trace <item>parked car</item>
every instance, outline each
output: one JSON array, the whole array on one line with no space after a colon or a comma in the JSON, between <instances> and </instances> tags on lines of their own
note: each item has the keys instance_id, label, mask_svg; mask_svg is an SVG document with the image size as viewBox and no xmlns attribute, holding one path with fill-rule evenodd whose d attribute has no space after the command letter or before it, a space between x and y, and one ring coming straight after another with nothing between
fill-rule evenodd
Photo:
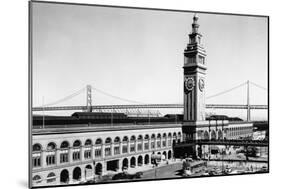
<instances>
[{"instance_id":1,"label":"parked car","mask_svg":"<svg viewBox=\"0 0 281 189\"><path fill-rule=\"evenodd\" d=\"M132 179L141 178L143 174L143 172L139 172L132 174L127 173L129 172L123 172L119 173L113 176L112 179L113 180L129 179Z\"/></svg>"},{"instance_id":2,"label":"parked car","mask_svg":"<svg viewBox=\"0 0 281 189\"><path fill-rule=\"evenodd\" d=\"M191 168L186 168L188 169L183 170L183 176L186 177L193 175L192 174L191 170L189 169Z\"/></svg>"}]
</instances>

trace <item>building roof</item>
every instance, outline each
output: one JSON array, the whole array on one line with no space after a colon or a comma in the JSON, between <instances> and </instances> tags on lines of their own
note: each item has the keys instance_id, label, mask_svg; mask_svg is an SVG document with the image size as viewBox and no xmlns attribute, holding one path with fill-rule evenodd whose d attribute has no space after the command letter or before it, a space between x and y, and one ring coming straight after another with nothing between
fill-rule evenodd
<instances>
[{"instance_id":1,"label":"building roof","mask_svg":"<svg viewBox=\"0 0 281 189\"><path fill-rule=\"evenodd\" d=\"M68 125L64 127L61 127L61 125L57 125L56 127L52 128L37 128L32 130L32 134L34 135L38 135L59 134L79 133L90 132L101 132L112 131L133 130L153 129L174 128L181 128L182 124L170 123L158 123L156 124L142 124L137 125L129 124L109 125L108 124L100 125L91 125L83 124L77 125Z\"/></svg>"}]
</instances>

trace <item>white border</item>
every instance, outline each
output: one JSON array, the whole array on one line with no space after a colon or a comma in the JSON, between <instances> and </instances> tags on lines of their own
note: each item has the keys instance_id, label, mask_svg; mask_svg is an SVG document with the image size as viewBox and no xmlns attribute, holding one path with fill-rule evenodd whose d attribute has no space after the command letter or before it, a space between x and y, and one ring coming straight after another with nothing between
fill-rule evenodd
<instances>
[{"instance_id":1,"label":"white border","mask_svg":"<svg viewBox=\"0 0 281 189\"><path fill-rule=\"evenodd\" d=\"M27 49L28 39L28 2L24 0L19 0L15 1L1 1L0 11L1 25L0 34L1 54L1 71L0 75L1 79L1 96L0 100L1 108L1 154L0 158L1 166L0 176L1 180L0 184L1 188L27 188L27 178L28 174L27 167L28 158L27 127L28 71L27 67L28 53ZM112 184L77 187L80 188L113 188L117 189L132 188L187 188L256 188L269 188L272 186L278 188L280 176L279 173L281 163L277 161L281 155L280 153L279 140L281 131L281 127L278 123L280 104L280 73L281 64L279 58L280 26L280 6L277 1L269 0L265 1L235 0L214 0L210 1L206 0L198 0L194 1L182 0L144 0L140 1L132 0L67 0L71 2L88 3L114 5L174 9L238 13L270 15L270 35L271 39L270 48L270 64L270 89L271 111L270 113L271 125L270 135L271 151L270 174L242 176L203 178L180 180L157 181L120 184Z\"/></svg>"}]
</instances>

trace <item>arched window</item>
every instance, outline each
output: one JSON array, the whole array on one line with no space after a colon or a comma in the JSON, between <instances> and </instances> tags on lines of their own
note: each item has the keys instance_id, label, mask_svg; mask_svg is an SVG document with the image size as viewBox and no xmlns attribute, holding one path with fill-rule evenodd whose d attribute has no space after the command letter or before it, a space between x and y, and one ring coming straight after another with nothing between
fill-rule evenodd
<instances>
[{"instance_id":1,"label":"arched window","mask_svg":"<svg viewBox=\"0 0 281 189\"><path fill-rule=\"evenodd\" d=\"M56 160L55 159L55 154L56 144L52 142L51 142L47 145L47 149L49 152L46 156L46 164L49 165L54 165Z\"/></svg>"},{"instance_id":2,"label":"arched window","mask_svg":"<svg viewBox=\"0 0 281 189\"><path fill-rule=\"evenodd\" d=\"M157 135L157 148L161 148L161 143L160 138L161 140L161 134L159 132Z\"/></svg>"},{"instance_id":3,"label":"arched window","mask_svg":"<svg viewBox=\"0 0 281 189\"><path fill-rule=\"evenodd\" d=\"M178 143L182 142L181 141L181 132L178 132Z\"/></svg>"},{"instance_id":4,"label":"arched window","mask_svg":"<svg viewBox=\"0 0 281 189\"><path fill-rule=\"evenodd\" d=\"M149 135L147 133L145 136L145 140L149 140Z\"/></svg>"},{"instance_id":5,"label":"arched window","mask_svg":"<svg viewBox=\"0 0 281 189\"><path fill-rule=\"evenodd\" d=\"M155 149L155 134L152 134L151 137L151 149Z\"/></svg>"},{"instance_id":6,"label":"arched window","mask_svg":"<svg viewBox=\"0 0 281 189\"><path fill-rule=\"evenodd\" d=\"M34 143L32 150L33 150L32 159L32 164L34 168L36 167L40 167L41 165L41 154L42 148L40 144L36 143L35 145Z\"/></svg>"},{"instance_id":7,"label":"arched window","mask_svg":"<svg viewBox=\"0 0 281 189\"><path fill-rule=\"evenodd\" d=\"M114 148L114 155L119 155L120 153L120 144L119 146L120 142L120 137L115 137L114 142L115 143Z\"/></svg>"},{"instance_id":8,"label":"arched window","mask_svg":"<svg viewBox=\"0 0 281 189\"><path fill-rule=\"evenodd\" d=\"M75 140L73 144L73 147L76 149L73 149L72 158L73 161L77 161L81 159L80 154L80 148L78 147L81 147L81 141L79 140Z\"/></svg>"},{"instance_id":9,"label":"arched window","mask_svg":"<svg viewBox=\"0 0 281 189\"><path fill-rule=\"evenodd\" d=\"M115 137L114 142L115 143L119 143L120 141L120 137Z\"/></svg>"},{"instance_id":10,"label":"arched window","mask_svg":"<svg viewBox=\"0 0 281 189\"><path fill-rule=\"evenodd\" d=\"M172 146L172 134L170 133L168 133L168 146Z\"/></svg>"},{"instance_id":11,"label":"arched window","mask_svg":"<svg viewBox=\"0 0 281 189\"><path fill-rule=\"evenodd\" d=\"M92 155L91 156L92 152L91 150L92 140L91 139L87 139L85 142L84 159L85 158L86 159L90 159Z\"/></svg>"},{"instance_id":12,"label":"arched window","mask_svg":"<svg viewBox=\"0 0 281 189\"><path fill-rule=\"evenodd\" d=\"M103 144L102 143L102 139L98 138L95 143L97 145Z\"/></svg>"},{"instance_id":13,"label":"arched window","mask_svg":"<svg viewBox=\"0 0 281 189\"><path fill-rule=\"evenodd\" d=\"M50 142L47 146L47 150L55 150L56 148L56 144L54 142Z\"/></svg>"},{"instance_id":14,"label":"arched window","mask_svg":"<svg viewBox=\"0 0 281 189\"><path fill-rule=\"evenodd\" d=\"M106 144L110 144L112 141L113 140L109 137L107 138L106 138L105 142Z\"/></svg>"},{"instance_id":15,"label":"arched window","mask_svg":"<svg viewBox=\"0 0 281 189\"><path fill-rule=\"evenodd\" d=\"M37 143L33 145L33 152L40 152L42 149L41 145Z\"/></svg>"},{"instance_id":16,"label":"arched window","mask_svg":"<svg viewBox=\"0 0 281 189\"><path fill-rule=\"evenodd\" d=\"M126 136L124 136L122 141L124 142L128 142L128 137Z\"/></svg>"},{"instance_id":17,"label":"arched window","mask_svg":"<svg viewBox=\"0 0 281 189\"><path fill-rule=\"evenodd\" d=\"M35 175L32 180L33 180L33 182L37 184L42 182L42 180L40 176L39 175Z\"/></svg>"},{"instance_id":18,"label":"arched window","mask_svg":"<svg viewBox=\"0 0 281 189\"><path fill-rule=\"evenodd\" d=\"M124 136L122 141L123 141L122 149L122 153L128 153L128 137L126 136Z\"/></svg>"},{"instance_id":19,"label":"arched window","mask_svg":"<svg viewBox=\"0 0 281 189\"><path fill-rule=\"evenodd\" d=\"M133 136L131 136L130 141L130 152L135 152L136 151L135 144L136 138L133 134Z\"/></svg>"},{"instance_id":20,"label":"arched window","mask_svg":"<svg viewBox=\"0 0 281 189\"><path fill-rule=\"evenodd\" d=\"M136 139L137 138L133 135L132 137L131 135L130 141L135 141Z\"/></svg>"},{"instance_id":21,"label":"arched window","mask_svg":"<svg viewBox=\"0 0 281 189\"><path fill-rule=\"evenodd\" d=\"M73 147L80 147L81 145L81 144L80 140L75 140L73 144Z\"/></svg>"},{"instance_id":22,"label":"arched window","mask_svg":"<svg viewBox=\"0 0 281 189\"><path fill-rule=\"evenodd\" d=\"M101 147L102 143L103 142L101 138L98 138L95 142L96 147L95 148L95 157L99 158L100 156L101 158L102 151Z\"/></svg>"},{"instance_id":23,"label":"arched window","mask_svg":"<svg viewBox=\"0 0 281 189\"><path fill-rule=\"evenodd\" d=\"M107 144L110 144L111 144L112 140L110 137L106 138L105 143L106 144L108 145L105 146L105 156L111 156L112 152L111 151L111 146Z\"/></svg>"},{"instance_id":24,"label":"arched window","mask_svg":"<svg viewBox=\"0 0 281 189\"><path fill-rule=\"evenodd\" d=\"M175 131L173 134L173 138L176 139L177 137L177 135Z\"/></svg>"},{"instance_id":25,"label":"arched window","mask_svg":"<svg viewBox=\"0 0 281 189\"><path fill-rule=\"evenodd\" d=\"M138 138L137 150L140 151L142 151L143 146L142 145L143 136L141 135L139 135Z\"/></svg>"},{"instance_id":26,"label":"arched window","mask_svg":"<svg viewBox=\"0 0 281 189\"><path fill-rule=\"evenodd\" d=\"M48 174L47 179L47 183L53 182L56 181L56 177L55 173L52 172Z\"/></svg>"},{"instance_id":27,"label":"arched window","mask_svg":"<svg viewBox=\"0 0 281 189\"><path fill-rule=\"evenodd\" d=\"M63 141L61 144L60 148L68 148L69 147L69 143L67 141Z\"/></svg>"},{"instance_id":28,"label":"arched window","mask_svg":"<svg viewBox=\"0 0 281 189\"><path fill-rule=\"evenodd\" d=\"M143 138L142 134L141 136L140 134L138 137L138 140L142 140Z\"/></svg>"},{"instance_id":29,"label":"arched window","mask_svg":"<svg viewBox=\"0 0 281 189\"><path fill-rule=\"evenodd\" d=\"M92 144L92 140L91 139L87 139L85 142L85 146L91 146Z\"/></svg>"},{"instance_id":30,"label":"arched window","mask_svg":"<svg viewBox=\"0 0 281 189\"><path fill-rule=\"evenodd\" d=\"M60 153L60 163L64 163L68 162L69 159L68 150L62 150ZM69 148L69 143L67 141L63 141L60 146L61 149L65 149Z\"/></svg>"},{"instance_id":31,"label":"arched window","mask_svg":"<svg viewBox=\"0 0 281 189\"><path fill-rule=\"evenodd\" d=\"M163 137L162 144L163 147L166 147L166 140L167 136L165 132L162 136Z\"/></svg>"},{"instance_id":32,"label":"arched window","mask_svg":"<svg viewBox=\"0 0 281 189\"><path fill-rule=\"evenodd\" d=\"M145 139L144 148L145 150L149 150L149 140L148 142L149 138L149 136L147 133L144 138Z\"/></svg>"},{"instance_id":33,"label":"arched window","mask_svg":"<svg viewBox=\"0 0 281 189\"><path fill-rule=\"evenodd\" d=\"M161 138L161 134L160 133L157 135L157 139L160 139Z\"/></svg>"}]
</instances>

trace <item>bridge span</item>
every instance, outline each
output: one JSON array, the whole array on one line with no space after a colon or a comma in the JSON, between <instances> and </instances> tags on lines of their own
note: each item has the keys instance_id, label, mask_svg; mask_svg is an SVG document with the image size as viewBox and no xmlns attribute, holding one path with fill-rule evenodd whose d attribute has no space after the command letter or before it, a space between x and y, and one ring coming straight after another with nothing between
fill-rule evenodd
<instances>
[{"instance_id":1,"label":"bridge span","mask_svg":"<svg viewBox=\"0 0 281 189\"><path fill-rule=\"evenodd\" d=\"M116 110L117 109L121 110L132 109L159 109L176 108L183 109L183 104L138 104L134 105L130 104L132 105L96 105L89 107L93 110L108 110L112 109ZM206 108L213 109L262 109L266 109L269 107L266 105L246 105L226 104L208 104L207 103ZM87 110L90 108L87 106L49 106L47 107L34 107L33 106L32 111L52 111L71 110Z\"/></svg>"}]
</instances>

